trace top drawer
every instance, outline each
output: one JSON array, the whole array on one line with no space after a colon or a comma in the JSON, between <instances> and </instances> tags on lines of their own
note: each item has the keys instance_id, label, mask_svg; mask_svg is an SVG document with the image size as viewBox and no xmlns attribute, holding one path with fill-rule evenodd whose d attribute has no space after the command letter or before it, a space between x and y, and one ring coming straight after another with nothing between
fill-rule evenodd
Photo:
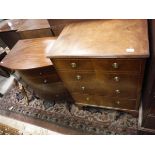
<instances>
[{"instance_id":1,"label":"top drawer","mask_svg":"<svg viewBox=\"0 0 155 155\"><path fill-rule=\"evenodd\" d=\"M93 63L95 70L105 71L112 72L117 72L115 71L122 72L136 72L140 73L141 71L143 60L141 59L94 59Z\"/></svg>"},{"instance_id":2,"label":"top drawer","mask_svg":"<svg viewBox=\"0 0 155 155\"><path fill-rule=\"evenodd\" d=\"M81 58L71 59L70 58L66 59L56 58L57 59L52 59L52 61L54 64L56 68L56 69L61 70L78 70L97 71L114 72L135 72L139 73L141 72L142 64L144 60L140 59L99 59L96 58L92 59L90 58L86 59Z\"/></svg>"},{"instance_id":3,"label":"top drawer","mask_svg":"<svg viewBox=\"0 0 155 155\"><path fill-rule=\"evenodd\" d=\"M52 59L52 62L56 68L56 69L61 70L75 71L78 70L85 70L89 71L88 70L92 71L94 70L93 66L92 61L91 59L77 59L79 58L75 59L69 59L71 58L65 59L60 59L56 58L58 59Z\"/></svg>"},{"instance_id":4,"label":"top drawer","mask_svg":"<svg viewBox=\"0 0 155 155\"><path fill-rule=\"evenodd\" d=\"M52 75L56 73L55 68L52 66L46 66L48 67L44 67L33 69L25 70L19 71L22 72L24 75L32 77L41 76L48 75Z\"/></svg>"}]
</instances>

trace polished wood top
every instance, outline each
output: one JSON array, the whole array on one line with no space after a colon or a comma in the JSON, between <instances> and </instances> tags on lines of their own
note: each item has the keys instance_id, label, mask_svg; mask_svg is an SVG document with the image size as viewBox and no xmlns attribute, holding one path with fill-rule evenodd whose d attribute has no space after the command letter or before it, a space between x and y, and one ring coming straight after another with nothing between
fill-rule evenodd
<instances>
[{"instance_id":1,"label":"polished wood top","mask_svg":"<svg viewBox=\"0 0 155 155\"><path fill-rule=\"evenodd\" d=\"M147 26L147 20L98 20L94 21L91 21L78 23L74 23L67 26L64 29L54 44L48 52L47 57L53 58L74 57L106 58L136 58L147 57L149 56L149 52Z\"/></svg>"},{"instance_id":2,"label":"polished wood top","mask_svg":"<svg viewBox=\"0 0 155 155\"><path fill-rule=\"evenodd\" d=\"M19 27L18 32L22 31L33 30L39 29L50 28L50 26L47 20L45 19L28 19L24 21L23 24Z\"/></svg>"},{"instance_id":3,"label":"polished wood top","mask_svg":"<svg viewBox=\"0 0 155 155\"><path fill-rule=\"evenodd\" d=\"M25 20L23 19L10 19L8 20L4 20L0 22L0 32L13 31L18 29Z\"/></svg>"},{"instance_id":4,"label":"polished wood top","mask_svg":"<svg viewBox=\"0 0 155 155\"><path fill-rule=\"evenodd\" d=\"M46 58L46 53L51 46L52 46L56 39L55 37L46 37L44 38L39 38L31 39L19 40L17 43L9 53L2 61L0 64L0 65L10 69L16 70L20 70L31 69L52 65L52 61L51 63L50 59Z\"/></svg>"}]
</instances>

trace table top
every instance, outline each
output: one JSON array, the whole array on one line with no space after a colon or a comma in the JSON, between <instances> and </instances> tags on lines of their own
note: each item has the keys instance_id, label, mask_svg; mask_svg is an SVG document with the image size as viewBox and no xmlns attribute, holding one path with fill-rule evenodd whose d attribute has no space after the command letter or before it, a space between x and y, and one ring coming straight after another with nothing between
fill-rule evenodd
<instances>
[{"instance_id":1,"label":"table top","mask_svg":"<svg viewBox=\"0 0 155 155\"><path fill-rule=\"evenodd\" d=\"M65 27L64 29L54 44L48 52L46 57L53 58L75 57L86 58L84 57L91 58L144 58L149 56L148 32L147 25L147 20L95 20L97 21L92 21L77 23L73 23Z\"/></svg>"},{"instance_id":2,"label":"table top","mask_svg":"<svg viewBox=\"0 0 155 155\"><path fill-rule=\"evenodd\" d=\"M9 53L2 61L0 64L2 66L10 69L17 70L33 69L46 66L53 65L49 58L46 58L46 53L51 46L52 46L56 39L55 37L47 37L43 38L39 38L31 39L19 40Z\"/></svg>"},{"instance_id":3,"label":"table top","mask_svg":"<svg viewBox=\"0 0 155 155\"><path fill-rule=\"evenodd\" d=\"M9 20L4 20L0 22L0 32L14 31L18 29L25 20L23 19L7 19Z\"/></svg>"},{"instance_id":4,"label":"table top","mask_svg":"<svg viewBox=\"0 0 155 155\"><path fill-rule=\"evenodd\" d=\"M22 31L33 30L39 29L50 28L50 26L48 22L48 20L44 19L28 19L24 21L18 29L18 32Z\"/></svg>"}]
</instances>

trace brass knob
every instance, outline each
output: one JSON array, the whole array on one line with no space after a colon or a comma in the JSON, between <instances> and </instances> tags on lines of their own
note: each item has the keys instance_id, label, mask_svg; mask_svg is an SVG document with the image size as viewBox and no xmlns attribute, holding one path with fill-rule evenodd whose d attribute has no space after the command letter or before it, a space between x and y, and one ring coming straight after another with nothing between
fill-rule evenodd
<instances>
[{"instance_id":1,"label":"brass knob","mask_svg":"<svg viewBox=\"0 0 155 155\"><path fill-rule=\"evenodd\" d=\"M80 80L81 78L80 74L79 76L78 74L76 77L77 80Z\"/></svg>"},{"instance_id":2,"label":"brass knob","mask_svg":"<svg viewBox=\"0 0 155 155\"><path fill-rule=\"evenodd\" d=\"M47 83L47 80L45 78L44 83Z\"/></svg>"},{"instance_id":3,"label":"brass knob","mask_svg":"<svg viewBox=\"0 0 155 155\"><path fill-rule=\"evenodd\" d=\"M86 100L89 101L91 99L88 97L86 97Z\"/></svg>"},{"instance_id":4,"label":"brass knob","mask_svg":"<svg viewBox=\"0 0 155 155\"><path fill-rule=\"evenodd\" d=\"M71 63L71 67L74 68L78 67L77 66L76 63L72 62L74 63Z\"/></svg>"},{"instance_id":5,"label":"brass knob","mask_svg":"<svg viewBox=\"0 0 155 155\"><path fill-rule=\"evenodd\" d=\"M116 76L115 78L114 76L114 80L117 82L120 81L120 78Z\"/></svg>"},{"instance_id":6,"label":"brass knob","mask_svg":"<svg viewBox=\"0 0 155 155\"><path fill-rule=\"evenodd\" d=\"M115 62L115 63L112 64L112 67L116 69L120 66L117 65L119 64Z\"/></svg>"},{"instance_id":7,"label":"brass knob","mask_svg":"<svg viewBox=\"0 0 155 155\"><path fill-rule=\"evenodd\" d=\"M42 72L38 73L41 75L42 75Z\"/></svg>"},{"instance_id":8,"label":"brass knob","mask_svg":"<svg viewBox=\"0 0 155 155\"><path fill-rule=\"evenodd\" d=\"M116 101L115 103L119 105L120 103L120 101Z\"/></svg>"},{"instance_id":9,"label":"brass knob","mask_svg":"<svg viewBox=\"0 0 155 155\"><path fill-rule=\"evenodd\" d=\"M118 94L120 94L120 90L119 91L118 89L114 91Z\"/></svg>"},{"instance_id":10,"label":"brass knob","mask_svg":"<svg viewBox=\"0 0 155 155\"><path fill-rule=\"evenodd\" d=\"M85 87L83 86L81 87L84 92L85 88Z\"/></svg>"}]
</instances>

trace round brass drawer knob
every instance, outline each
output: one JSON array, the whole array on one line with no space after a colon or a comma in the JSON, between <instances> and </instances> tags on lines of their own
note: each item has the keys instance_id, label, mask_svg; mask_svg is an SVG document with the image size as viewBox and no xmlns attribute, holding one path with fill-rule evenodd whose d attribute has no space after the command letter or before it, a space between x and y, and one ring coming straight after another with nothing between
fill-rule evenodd
<instances>
[{"instance_id":1,"label":"round brass drawer knob","mask_svg":"<svg viewBox=\"0 0 155 155\"><path fill-rule=\"evenodd\" d=\"M86 101L89 101L91 99L88 97L86 97Z\"/></svg>"},{"instance_id":2,"label":"round brass drawer knob","mask_svg":"<svg viewBox=\"0 0 155 155\"><path fill-rule=\"evenodd\" d=\"M117 64L116 62L112 64L112 66L115 70L116 69L119 67L118 62Z\"/></svg>"},{"instance_id":3,"label":"round brass drawer knob","mask_svg":"<svg viewBox=\"0 0 155 155\"><path fill-rule=\"evenodd\" d=\"M42 75L42 72L40 72L39 75Z\"/></svg>"},{"instance_id":4,"label":"round brass drawer knob","mask_svg":"<svg viewBox=\"0 0 155 155\"><path fill-rule=\"evenodd\" d=\"M78 67L77 66L77 64L73 62L72 64L71 62L71 67L74 68Z\"/></svg>"},{"instance_id":5,"label":"round brass drawer knob","mask_svg":"<svg viewBox=\"0 0 155 155\"><path fill-rule=\"evenodd\" d=\"M85 88L83 85L81 88L84 92Z\"/></svg>"},{"instance_id":6,"label":"round brass drawer knob","mask_svg":"<svg viewBox=\"0 0 155 155\"><path fill-rule=\"evenodd\" d=\"M120 80L120 78L116 76L115 78L114 76L114 80L117 82L121 81Z\"/></svg>"},{"instance_id":7,"label":"round brass drawer knob","mask_svg":"<svg viewBox=\"0 0 155 155\"><path fill-rule=\"evenodd\" d=\"M116 101L115 103L119 105L120 103L120 101Z\"/></svg>"},{"instance_id":8,"label":"round brass drawer knob","mask_svg":"<svg viewBox=\"0 0 155 155\"><path fill-rule=\"evenodd\" d=\"M79 75L77 75L76 78L77 80L81 80L81 76Z\"/></svg>"},{"instance_id":9,"label":"round brass drawer knob","mask_svg":"<svg viewBox=\"0 0 155 155\"><path fill-rule=\"evenodd\" d=\"M44 82L45 85L47 82L48 82L45 78L43 82Z\"/></svg>"},{"instance_id":10,"label":"round brass drawer knob","mask_svg":"<svg viewBox=\"0 0 155 155\"><path fill-rule=\"evenodd\" d=\"M114 91L118 94L120 94L120 90L119 91L118 89Z\"/></svg>"}]
</instances>

